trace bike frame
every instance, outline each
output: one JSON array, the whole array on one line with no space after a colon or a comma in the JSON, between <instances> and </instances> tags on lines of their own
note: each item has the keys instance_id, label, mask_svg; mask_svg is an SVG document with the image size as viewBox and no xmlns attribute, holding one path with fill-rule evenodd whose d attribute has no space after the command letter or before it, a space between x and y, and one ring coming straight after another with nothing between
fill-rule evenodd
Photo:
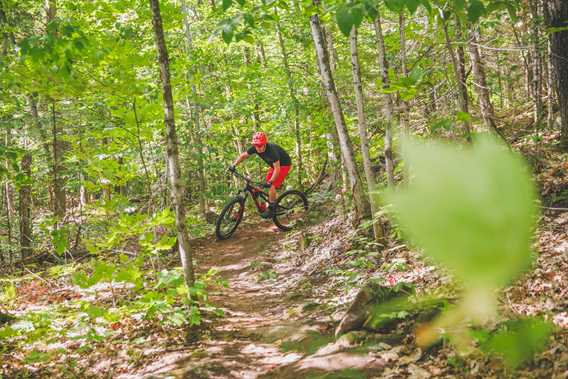
<instances>
[{"instance_id":1,"label":"bike frame","mask_svg":"<svg viewBox=\"0 0 568 379\"><path fill-rule=\"evenodd\" d=\"M268 194L261 189L260 186L254 185L251 179L235 171L231 171L235 176L245 181L245 187L239 190L237 196L242 195L244 200L243 199L244 204L249 195L253 200L255 204L256 208L259 213L263 212L259 198L263 199L267 203L269 200Z\"/></svg>"}]
</instances>

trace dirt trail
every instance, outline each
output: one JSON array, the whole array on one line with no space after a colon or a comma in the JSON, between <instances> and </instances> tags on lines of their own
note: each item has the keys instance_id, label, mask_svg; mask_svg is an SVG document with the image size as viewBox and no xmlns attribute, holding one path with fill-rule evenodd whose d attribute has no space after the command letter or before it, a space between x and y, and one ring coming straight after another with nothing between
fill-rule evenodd
<instances>
[{"instance_id":1,"label":"dirt trail","mask_svg":"<svg viewBox=\"0 0 568 379\"><path fill-rule=\"evenodd\" d=\"M211 295L211 303L225 310L225 317L216 320L198 342L183 351L168 353L153 364L144 368L138 375L148 377L219 378L253 378L268 375L276 369L291 365L301 360L306 354L292 351L284 352L277 345L284 340L305 342L306 335L316 338L319 345L331 342L330 324L304 319L299 321L292 318L290 310L301 304L288 301L282 281L289 281L297 270L288 263L284 252L280 251L280 241L284 235L273 230L273 223L263 222L257 225L241 227L231 239L221 242L201 239L196 247L197 266L203 271L216 266L221 276L229 282L229 287ZM259 281L259 276L262 271L272 273L276 278ZM289 376L281 372L277 377Z\"/></svg>"}]
</instances>

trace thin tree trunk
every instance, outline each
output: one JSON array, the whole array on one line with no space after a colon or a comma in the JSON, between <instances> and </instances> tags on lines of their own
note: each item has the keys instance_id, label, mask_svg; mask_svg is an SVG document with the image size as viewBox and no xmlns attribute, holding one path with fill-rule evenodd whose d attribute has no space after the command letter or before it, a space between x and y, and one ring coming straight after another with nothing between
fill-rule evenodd
<instances>
[{"instance_id":1,"label":"thin tree trunk","mask_svg":"<svg viewBox=\"0 0 568 379\"><path fill-rule=\"evenodd\" d=\"M252 116L254 122L255 130L259 131L262 129L260 115L260 108L256 94L253 89L252 83L247 83L249 93L252 93L252 97L254 108ZM250 66L251 64L251 52L249 47L244 47L243 52L243 56L245 65Z\"/></svg>"},{"instance_id":2,"label":"thin tree trunk","mask_svg":"<svg viewBox=\"0 0 568 379\"><path fill-rule=\"evenodd\" d=\"M547 128L552 129L554 125L554 72L552 62L552 48L550 38L547 42L547 50L548 54L547 65Z\"/></svg>"},{"instance_id":3,"label":"thin tree trunk","mask_svg":"<svg viewBox=\"0 0 568 379\"><path fill-rule=\"evenodd\" d=\"M385 102L384 110L385 120L385 125L384 148L387 182L390 187L394 186L394 166L392 146L392 129L394 108L394 104L392 96L389 92L384 94ZM382 30L380 15L377 16L373 23L375 32L377 48L377 56L378 64L381 75L382 85L384 90L387 90L390 86L388 75L388 62L386 58L386 51L384 41L384 36Z\"/></svg>"},{"instance_id":4,"label":"thin tree trunk","mask_svg":"<svg viewBox=\"0 0 568 379\"><path fill-rule=\"evenodd\" d=\"M322 80L335 122L340 144L341 152L344 159L345 167L347 171L353 196L355 211L355 223L357 223L364 217L368 217L370 210L369 203L366 201L359 176L357 171L351 142L347 130L341 106L331 71L329 60L325 46L325 42L322 33L319 15L316 13L310 17L311 31L314 42ZM314 5L318 6L318 0L314 0Z\"/></svg>"},{"instance_id":5,"label":"thin tree trunk","mask_svg":"<svg viewBox=\"0 0 568 379\"><path fill-rule=\"evenodd\" d=\"M531 35L533 63L532 68L533 75L532 88L534 103L534 114L535 128L538 128L542 120L543 116L542 91L542 63L540 47L539 19L538 0L529 0L529 4L532 17L531 28Z\"/></svg>"},{"instance_id":6,"label":"thin tree trunk","mask_svg":"<svg viewBox=\"0 0 568 379\"><path fill-rule=\"evenodd\" d=\"M405 20L404 9L399 14L399 38L400 52L399 56L400 60L400 71L401 77L406 77L408 73L406 61L406 49L405 26ZM409 111L407 102L399 98L400 102L399 118L400 126L400 131L404 133L409 133L409 124L408 126L409 118Z\"/></svg>"},{"instance_id":7,"label":"thin tree trunk","mask_svg":"<svg viewBox=\"0 0 568 379\"><path fill-rule=\"evenodd\" d=\"M27 178L26 184L21 185L19 191L19 201L20 235L20 246L21 258L22 260L30 256L32 251L32 230L31 207L32 198L31 195L31 173L32 157L31 153L27 152L23 156L21 162L21 171Z\"/></svg>"},{"instance_id":8,"label":"thin tree trunk","mask_svg":"<svg viewBox=\"0 0 568 379\"><path fill-rule=\"evenodd\" d=\"M166 130L167 158L167 165L169 168L169 177L171 189L171 198L172 204L175 210L178 245L186 283L190 288L194 283L194 275L192 255L190 249L189 238L186 223L186 214L183 199L184 188L180 176L179 154L174 112L174 104L170 80L169 59L164 37L162 22L160 11L159 0L149 0L152 13L152 20L159 63L164 105L164 119Z\"/></svg>"},{"instance_id":9,"label":"thin tree trunk","mask_svg":"<svg viewBox=\"0 0 568 379\"><path fill-rule=\"evenodd\" d=\"M207 208L207 199L206 195L207 181L205 175L203 145L201 137L201 126L200 122L201 108L197 103L191 102L189 98L186 98L190 112L191 119L193 120L193 127L191 131L195 145L197 158L199 189L199 195L200 211L203 217L206 218ZM190 27L189 12L185 0L182 3L182 9L184 13L184 26L186 37L186 51L189 58L192 59L193 40ZM196 84L192 82L191 87L191 93L194 100L198 96ZM192 71L188 71L188 80L192 81L193 75Z\"/></svg>"},{"instance_id":10,"label":"thin tree trunk","mask_svg":"<svg viewBox=\"0 0 568 379\"><path fill-rule=\"evenodd\" d=\"M371 162L369 150L369 144L364 107L364 100L363 89L361 79L361 73L358 56L357 42L358 36L357 29L353 27L350 34L350 45L352 69L353 82L356 99L358 126L359 137L364 169L367 185L371 215L373 222L373 232L375 240L378 241L382 238L382 231L379 223L374 218L378 210L378 205L375 200L376 193L376 181Z\"/></svg>"},{"instance_id":11,"label":"thin tree trunk","mask_svg":"<svg viewBox=\"0 0 568 379\"><path fill-rule=\"evenodd\" d=\"M54 199L54 215L61 221L65 217L66 209L66 202L65 183L62 172L63 168L61 161L63 153L63 146L62 141L59 140L59 132L57 126L55 103L53 100L52 105L52 139L53 167L52 167Z\"/></svg>"},{"instance_id":12,"label":"thin tree trunk","mask_svg":"<svg viewBox=\"0 0 568 379\"><path fill-rule=\"evenodd\" d=\"M12 244L13 228L12 222L14 217L13 191L12 185L9 180L6 180L4 187L4 197L6 214L7 226L7 240L9 247ZM7 147L11 146L11 130L9 126L6 131L5 142L5 146ZM10 170L10 164L7 159L5 163L6 170Z\"/></svg>"},{"instance_id":13,"label":"thin tree trunk","mask_svg":"<svg viewBox=\"0 0 568 379\"><path fill-rule=\"evenodd\" d=\"M336 152L339 157L338 163L340 163L336 174L341 173L337 177L341 182L341 191L340 193L343 210L345 216L347 213L347 208L345 196L349 191L348 184L348 176L340 146L339 138L337 132L337 128L330 126L329 128L331 132L329 136L333 137L329 140L333 143L334 148L334 152ZM337 67L337 53L334 46L332 34L325 28L325 25L321 25L322 35L325 41L324 46L326 46L330 63L331 76L335 75L335 71ZM323 96L319 96L325 104L327 97L325 87L322 80L321 85ZM321 76L321 73L318 63L318 69ZM329 52L333 52L330 55Z\"/></svg>"},{"instance_id":14,"label":"thin tree trunk","mask_svg":"<svg viewBox=\"0 0 568 379\"><path fill-rule=\"evenodd\" d=\"M10 43L10 34L6 31L5 30L2 34L2 45L1 52L2 56L6 56L8 53L8 51ZM0 25L8 25L7 17L3 8L3 4L0 0Z\"/></svg>"},{"instance_id":15,"label":"thin tree trunk","mask_svg":"<svg viewBox=\"0 0 568 379\"><path fill-rule=\"evenodd\" d=\"M565 29L568 27L568 2L563 0L552 0L548 3L547 16L547 26L554 28L564 28L561 30L557 30L550 34L551 52L551 57L556 85L556 89L560 114L560 144L564 151L568 151L568 47L568 30Z\"/></svg>"},{"instance_id":16,"label":"thin tree trunk","mask_svg":"<svg viewBox=\"0 0 568 379\"><path fill-rule=\"evenodd\" d=\"M447 20L443 17L442 23L445 39L445 43L452 62L452 66L454 74L458 87L458 100L460 112L469 113L468 100L468 95L465 74L465 63L461 60L464 59L463 47L461 53L456 54L455 50L454 50L448 30ZM462 120L462 127L464 135L467 141L471 141L471 134L470 132L471 128L469 120Z\"/></svg>"},{"instance_id":17,"label":"thin tree trunk","mask_svg":"<svg viewBox=\"0 0 568 379\"><path fill-rule=\"evenodd\" d=\"M294 111L294 132L296 143L296 156L298 164L297 174L298 176L298 184L301 189L302 187L302 179L303 165L301 148L300 121L300 109L299 102L297 98L296 89L291 70L289 65L288 56L283 37L279 20L277 17L276 25L276 29L284 67L286 73L290 98L291 99Z\"/></svg>"},{"instance_id":18,"label":"thin tree trunk","mask_svg":"<svg viewBox=\"0 0 568 379\"><path fill-rule=\"evenodd\" d=\"M478 96L480 106L480 110L485 126L490 130L500 135L495 123L493 106L490 99L490 89L487 84L485 72L478 47L478 33L472 24L470 31L470 35L468 44L474 76L474 87Z\"/></svg>"},{"instance_id":19,"label":"thin tree trunk","mask_svg":"<svg viewBox=\"0 0 568 379\"><path fill-rule=\"evenodd\" d=\"M45 0L45 4L46 16L47 24L54 20L57 14L57 0Z\"/></svg>"},{"instance_id":20,"label":"thin tree trunk","mask_svg":"<svg viewBox=\"0 0 568 379\"><path fill-rule=\"evenodd\" d=\"M139 156L142 164L145 176L146 186L148 192L148 196L152 196L151 184L151 180L148 168L146 163L144 150L141 135L140 120L138 116L137 108L136 103L136 98L134 98L132 102L132 108L137 130L136 136L137 140Z\"/></svg>"},{"instance_id":21,"label":"thin tree trunk","mask_svg":"<svg viewBox=\"0 0 568 379\"><path fill-rule=\"evenodd\" d=\"M525 87L526 96L530 98L531 96L531 72L529 63L529 59L523 48L523 42L522 42L516 27L514 23L512 23L511 28L516 41L517 46L519 49L520 53L523 63L525 79L524 83Z\"/></svg>"}]
</instances>

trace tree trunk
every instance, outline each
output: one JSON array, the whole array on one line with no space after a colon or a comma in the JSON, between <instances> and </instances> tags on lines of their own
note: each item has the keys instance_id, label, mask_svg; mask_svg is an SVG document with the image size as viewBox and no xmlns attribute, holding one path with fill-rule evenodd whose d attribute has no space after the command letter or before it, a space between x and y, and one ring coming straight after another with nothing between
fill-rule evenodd
<instances>
[{"instance_id":1,"label":"tree trunk","mask_svg":"<svg viewBox=\"0 0 568 379\"><path fill-rule=\"evenodd\" d=\"M137 110L136 101L136 97L134 97L132 103L132 107L135 123L137 128L136 137L138 146L138 150L144 172L146 184L146 188L148 192L148 196L152 196L151 184L151 180L148 168L146 162L145 158L145 154L141 137L140 119L139 119Z\"/></svg>"},{"instance_id":2,"label":"tree trunk","mask_svg":"<svg viewBox=\"0 0 568 379\"><path fill-rule=\"evenodd\" d=\"M46 19L47 23L48 24L55 19L57 12L57 0L45 0Z\"/></svg>"},{"instance_id":3,"label":"tree trunk","mask_svg":"<svg viewBox=\"0 0 568 379\"><path fill-rule=\"evenodd\" d=\"M493 106L490 99L490 89L487 84L486 77L480 53L478 47L478 33L472 24L470 31L470 37L468 42L468 46L470 54L474 76L474 87L478 95L481 115L485 125L488 129L500 135L495 123Z\"/></svg>"},{"instance_id":4,"label":"tree trunk","mask_svg":"<svg viewBox=\"0 0 568 379\"><path fill-rule=\"evenodd\" d=\"M385 162L388 186L394 186L394 166L392 146L392 121L394 110L394 104L392 96L390 93L384 93L385 105L384 109L385 119L385 127L384 146ZM388 75L388 62L386 58L386 53L380 15L377 15L377 17L374 21L374 26L376 39L378 64L381 75L382 85L384 90L388 89L390 86Z\"/></svg>"},{"instance_id":5,"label":"tree trunk","mask_svg":"<svg viewBox=\"0 0 568 379\"><path fill-rule=\"evenodd\" d=\"M65 217L66 209L66 202L65 181L63 175L62 154L63 156L63 145L59 138L59 132L57 126L56 117L55 102L52 102L52 137L53 167L52 167L54 199L54 214L60 222Z\"/></svg>"},{"instance_id":6,"label":"tree trunk","mask_svg":"<svg viewBox=\"0 0 568 379\"><path fill-rule=\"evenodd\" d=\"M255 130L259 131L262 130L260 115L260 108L257 97L252 85L249 81L247 84L248 92L252 94L252 98L254 107L252 114L252 116L254 123ZM249 47L244 47L243 52L243 56L245 65L248 66L252 65L251 58L251 52Z\"/></svg>"},{"instance_id":7,"label":"tree trunk","mask_svg":"<svg viewBox=\"0 0 568 379\"><path fill-rule=\"evenodd\" d=\"M532 17L531 28L532 56L532 71L533 75L532 80L532 91L534 102L534 116L535 128L538 128L542 120L543 116L542 89L542 56L540 46L540 35L539 31L540 23L540 19L538 5L538 0L529 0L529 4Z\"/></svg>"},{"instance_id":8,"label":"tree trunk","mask_svg":"<svg viewBox=\"0 0 568 379\"><path fill-rule=\"evenodd\" d=\"M405 26L405 20L404 9L399 14L399 33L400 55L400 73L401 77L406 77L408 73L406 61L406 49ZM399 98L400 102L399 118L400 128L401 133L409 133L409 111L407 102Z\"/></svg>"},{"instance_id":9,"label":"tree trunk","mask_svg":"<svg viewBox=\"0 0 568 379\"><path fill-rule=\"evenodd\" d=\"M7 240L9 247L12 243L13 227L12 223L14 215L13 193L13 189L11 184L9 180L6 180L4 187L4 198L6 215L7 225ZM8 127L7 131L6 129L5 146L7 147L11 146L11 129ZM10 163L7 159L5 163L6 170L10 170ZM0 262L3 256L0 253Z\"/></svg>"},{"instance_id":10,"label":"tree trunk","mask_svg":"<svg viewBox=\"0 0 568 379\"><path fill-rule=\"evenodd\" d=\"M547 65L547 127L552 129L554 125L554 85L555 81L554 76L554 71L552 61L552 47L550 39L547 42L547 50L548 54Z\"/></svg>"},{"instance_id":11,"label":"tree trunk","mask_svg":"<svg viewBox=\"0 0 568 379\"><path fill-rule=\"evenodd\" d=\"M10 34L6 31L5 30L2 34L2 45L1 52L2 56L6 56L8 53L8 51L10 43ZM6 16L5 11L4 11L2 2L0 0L0 25L8 25L7 17Z\"/></svg>"},{"instance_id":12,"label":"tree trunk","mask_svg":"<svg viewBox=\"0 0 568 379\"><path fill-rule=\"evenodd\" d=\"M531 80L531 75L529 63L529 59L527 55L524 50L524 46L523 42L520 37L514 22L512 23L511 28L516 41L517 48L519 49L523 64L524 71L525 81L524 80L526 96L529 97L531 96L531 88L530 84Z\"/></svg>"},{"instance_id":13,"label":"tree trunk","mask_svg":"<svg viewBox=\"0 0 568 379\"><path fill-rule=\"evenodd\" d=\"M555 80L557 84L556 88L560 111L560 120L561 118L560 128L561 133L560 140L560 144L564 151L568 151L568 29L568 2L564 0L552 0L548 2L547 26L553 28L564 28L561 30L556 30L550 34L551 52L551 59L554 70Z\"/></svg>"},{"instance_id":14,"label":"tree trunk","mask_svg":"<svg viewBox=\"0 0 568 379\"><path fill-rule=\"evenodd\" d=\"M21 171L27 178L26 184L21 185L19 191L19 201L20 235L20 244L21 258L22 260L30 256L32 251L32 229L31 206L32 199L31 186L31 173L32 157L31 153L26 152L22 158L21 163Z\"/></svg>"},{"instance_id":15,"label":"tree trunk","mask_svg":"<svg viewBox=\"0 0 568 379\"><path fill-rule=\"evenodd\" d=\"M198 170L199 192L199 197L200 211L203 217L206 218L207 208L207 199L206 194L207 182L205 174L203 146L201 136L201 123L200 125L201 108L196 102L192 102L187 98L191 118L193 121L192 136L195 142L194 145L196 149ZM184 13L184 27L186 35L186 43L187 55L191 58L193 46L193 41L190 27L189 12L185 1L182 1L182 9ZM191 93L194 100L197 96L197 88L194 82L191 86ZM190 70L187 74L189 80L192 82L193 74Z\"/></svg>"},{"instance_id":16,"label":"tree trunk","mask_svg":"<svg viewBox=\"0 0 568 379\"><path fill-rule=\"evenodd\" d=\"M182 200L183 196L184 190L180 177L179 154L174 113L174 104L170 80L169 61L167 49L165 43L161 16L160 11L159 0L149 0L152 13L152 20L159 63L164 105L164 119L166 130L167 160L169 178L171 190L171 198L172 204L175 210L178 244L182 266L184 271L185 281L188 286L193 286L194 280L194 275L192 255L190 249L189 238L186 223L186 217L185 208Z\"/></svg>"},{"instance_id":17,"label":"tree trunk","mask_svg":"<svg viewBox=\"0 0 568 379\"><path fill-rule=\"evenodd\" d=\"M282 56L283 65L286 73L290 98L291 99L294 111L294 132L296 143L296 156L298 164L297 174L298 176L298 185L301 190L302 186L302 179L303 165L301 148L300 121L300 106L297 97L295 85L289 64L288 57L288 53L286 49L279 20L277 17L276 26L277 34Z\"/></svg>"},{"instance_id":18,"label":"tree trunk","mask_svg":"<svg viewBox=\"0 0 568 379\"><path fill-rule=\"evenodd\" d=\"M456 53L452 45L451 39L448 30L448 26L445 16L442 20L442 25L444 33L446 47L451 58L453 71L458 88L458 102L460 111L464 113L469 113L468 100L468 95L465 74L465 58L462 46L461 48L461 52ZM469 120L462 120L462 127L464 135L467 141L471 142L471 135L470 131L471 127Z\"/></svg>"},{"instance_id":19,"label":"tree trunk","mask_svg":"<svg viewBox=\"0 0 568 379\"><path fill-rule=\"evenodd\" d=\"M346 168L341 151L339 139L337 132L337 128L330 126L332 140L329 140L334 143L334 151L338 153L340 165L339 166L338 173L340 173L340 177L338 177L341 182L341 198L344 214L347 214L345 196L348 192L348 182ZM325 42L324 46L326 46L330 63L330 68L332 76L335 75L335 71L337 67L337 52L334 46L332 33L326 29L324 24L321 27L323 37ZM324 96L320 96L324 102L326 102L327 96L325 87L322 80L321 84ZM321 71L318 63L318 69L321 76Z\"/></svg>"},{"instance_id":20,"label":"tree trunk","mask_svg":"<svg viewBox=\"0 0 568 379\"><path fill-rule=\"evenodd\" d=\"M378 241L382 238L382 231L379 223L374 218L378 210L378 205L375 200L376 193L376 181L374 173L372 169L372 165L369 152L369 144L365 114L364 109L364 100L357 46L357 36L358 38L357 28L353 27L350 34L350 44L353 82L356 99L358 126L358 130L360 138L360 143L364 169L367 185L371 215L373 222L373 232L375 240Z\"/></svg>"},{"instance_id":21,"label":"tree trunk","mask_svg":"<svg viewBox=\"0 0 568 379\"><path fill-rule=\"evenodd\" d=\"M339 139L342 156L349 179L355 207L355 223L357 223L364 217L368 217L371 208L365 198L362 187L356 167L352 145L348 133L341 106L331 71L329 60L325 46L325 42L322 33L319 16L316 12L310 18L311 31L315 46L321 77L326 93L334 119ZM319 6L318 1L314 0L314 5Z\"/></svg>"}]
</instances>

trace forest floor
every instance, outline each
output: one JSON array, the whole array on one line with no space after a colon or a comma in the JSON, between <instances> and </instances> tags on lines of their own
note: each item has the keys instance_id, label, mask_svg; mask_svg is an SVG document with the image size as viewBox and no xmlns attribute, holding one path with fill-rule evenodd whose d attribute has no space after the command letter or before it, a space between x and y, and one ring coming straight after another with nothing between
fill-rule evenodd
<instances>
[{"instance_id":1,"label":"forest floor","mask_svg":"<svg viewBox=\"0 0 568 379\"><path fill-rule=\"evenodd\" d=\"M451 277L429 263L418 253L399 243L387 247L380 254L368 246L363 247L357 233L343 217L330 218L299 233L285 234L274 232L271 222L243 225L229 241L212 242L210 238L194 240L196 264L200 272L214 266L230 286L210 292L210 302L224 310L226 316L207 320L197 331L162 329L156 324L138 324L133 320L123 320L116 328L119 334L98 343L92 343L89 350L71 341L65 345L66 354L48 363L30 363L18 358L18 354L4 355L2 365L5 377L23 377L23 367L29 377L210 378L304 378L489 377L566 378L568 371L568 212L554 212L553 217L544 216L538 242L539 256L536 269L503 293L501 307L508 319L524 315L544 315L558 327L545 350L515 373L508 370L498 358L481 355L462 357L449 345L438 345L430 349L421 349L415 343L414 332L420 322L408 317L383 333L353 332L346 338L334 339L334 329L360 286L370 277L381 277L388 286L403 282L413 283L419 293L435 293L446 295L454 291ZM77 288L48 286L44 280L37 279L26 285L27 298L21 300L18 309L22 312L83 296ZM170 263L177 266L176 257L172 254Z\"/></svg>"}]
</instances>

